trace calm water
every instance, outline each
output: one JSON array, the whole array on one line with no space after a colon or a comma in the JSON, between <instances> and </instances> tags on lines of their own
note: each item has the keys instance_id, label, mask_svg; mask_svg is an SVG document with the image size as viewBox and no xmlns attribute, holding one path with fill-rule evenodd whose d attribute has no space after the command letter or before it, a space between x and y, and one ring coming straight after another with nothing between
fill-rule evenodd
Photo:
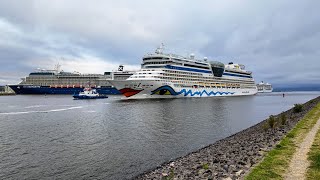
<instances>
[{"instance_id":1,"label":"calm water","mask_svg":"<svg viewBox=\"0 0 320 180\"><path fill-rule=\"evenodd\" d=\"M92 100L72 100L71 96L0 96L0 179L42 179L46 178L55 179L127 179L139 174L164 162L184 155L244 129L261 121L270 115L279 113L290 108L296 103L303 103L320 95L320 92L292 92L282 98L282 94L276 93L246 97L212 98L195 98L160 100L151 100L127 101L119 100L119 96L112 96L108 99Z\"/></svg>"}]
</instances>

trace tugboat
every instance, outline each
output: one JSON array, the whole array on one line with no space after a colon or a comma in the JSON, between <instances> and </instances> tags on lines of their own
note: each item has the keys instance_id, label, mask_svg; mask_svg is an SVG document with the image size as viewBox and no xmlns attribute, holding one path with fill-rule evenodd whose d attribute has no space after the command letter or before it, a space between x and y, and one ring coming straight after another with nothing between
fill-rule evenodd
<instances>
[{"instance_id":1,"label":"tugboat","mask_svg":"<svg viewBox=\"0 0 320 180\"><path fill-rule=\"evenodd\" d=\"M84 90L78 94L73 95L74 99L102 99L107 98L109 97L105 95L101 95L95 90L97 89L88 88L84 88Z\"/></svg>"}]
</instances>

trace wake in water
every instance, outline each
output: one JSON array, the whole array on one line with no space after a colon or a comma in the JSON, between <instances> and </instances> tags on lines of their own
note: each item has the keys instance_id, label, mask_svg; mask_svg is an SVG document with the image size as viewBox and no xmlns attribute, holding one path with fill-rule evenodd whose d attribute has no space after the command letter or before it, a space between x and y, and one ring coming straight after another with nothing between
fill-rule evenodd
<instances>
[{"instance_id":1,"label":"wake in water","mask_svg":"<svg viewBox=\"0 0 320 180\"><path fill-rule=\"evenodd\" d=\"M30 106L27 106L23 108L28 109L43 107L54 106L68 107L73 106L75 105L34 105Z\"/></svg>"},{"instance_id":2,"label":"wake in water","mask_svg":"<svg viewBox=\"0 0 320 180\"><path fill-rule=\"evenodd\" d=\"M77 107L73 107L61 109L56 109L41 111L30 111L14 112L10 112L0 113L0 115L12 115L23 114L38 113L42 113L57 112L70 110L84 108L81 106L75 106Z\"/></svg>"}]
</instances>

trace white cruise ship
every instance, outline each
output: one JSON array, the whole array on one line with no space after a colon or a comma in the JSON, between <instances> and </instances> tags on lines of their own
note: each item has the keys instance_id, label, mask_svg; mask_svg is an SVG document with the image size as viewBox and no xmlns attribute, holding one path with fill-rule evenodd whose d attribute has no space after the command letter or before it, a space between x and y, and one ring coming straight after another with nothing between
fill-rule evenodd
<instances>
[{"instance_id":1,"label":"white cruise ship","mask_svg":"<svg viewBox=\"0 0 320 180\"><path fill-rule=\"evenodd\" d=\"M273 88L271 84L269 83L264 83L263 81L258 84L257 85L258 93L271 93L273 90Z\"/></svg>"},{"instance_id":2,"label":"white cruise ship","mask_svg":"<svg viewBox=\"0 0 320 180\"><path fill-rule=\"evenodd\" d=\"M154 53L145 55L143 58L142 69L125 80L109 80L109 82L117 88L125 97L130 99L157 98L199 97L233 96L253 95L257 93L257 87L252 76L252 72L245 70L245 66L240 64L235 64L231 62L226 65L220 62L214 61L209 61L206 57L202 60L197 60L192 53L189 58L173 54L167 54L163 53L163 46L160 46Z\"/></svg>"}]
</instances>

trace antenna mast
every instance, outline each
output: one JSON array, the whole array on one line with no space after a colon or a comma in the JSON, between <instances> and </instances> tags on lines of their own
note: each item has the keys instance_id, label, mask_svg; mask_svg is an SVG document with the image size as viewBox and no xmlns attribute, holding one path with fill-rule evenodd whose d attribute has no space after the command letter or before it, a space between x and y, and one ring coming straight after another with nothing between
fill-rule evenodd
<instances>
[{"instance_id":1,"label":"antenna mast","mask_svg":"<svg viewBox=\"0 0 320 180\"><path fill-rule=\"evenodd\" d=\"M164 49L164 45L165 44L161 43L160 47L157 48L155 52L157 54L162 54Z\"/></svg>"},{"instance_id":2,"label":"antenna mast","mask_svg":"<svg viewBox=\"0 0 320 180\"><path fill-rule=\"evenodd\" d=\"M60 72L60 68L61 66L58 62L55 66L54 71L55 69L56 73L59 73Z\"/></svg>"}]
</instances>

